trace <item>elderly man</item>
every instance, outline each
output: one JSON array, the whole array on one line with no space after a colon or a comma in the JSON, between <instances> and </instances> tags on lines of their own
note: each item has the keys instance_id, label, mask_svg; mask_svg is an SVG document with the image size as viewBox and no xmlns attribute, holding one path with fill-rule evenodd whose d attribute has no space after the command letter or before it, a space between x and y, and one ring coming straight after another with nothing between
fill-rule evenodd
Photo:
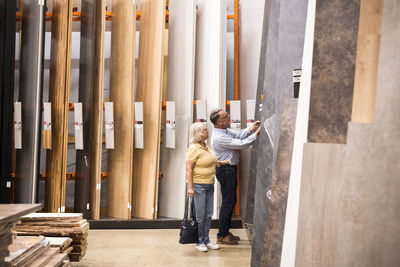
<instances>
[{"instance_id":1,"label":"elderly man","mask_svg":"<svg viewBox=\"0 0 400 267\"><path fill-rule=\"evenodd\" d=\"M222 165L216 168L216 176L221 186L222 201L219 218L219 231L217 235L217 243L222 244L237 245L240 238L230 233L231 221L235 205L237 200L236 196L237 180L237 165L239 162L239 154L237 150L247 149L256 139L260 132L259 124L261 122L257 121L249 128L244 129L240 131L236 131L229 129L231 120L229 114L221 109L211 111L210 120L214 125L214 130L212 134L211 142L213 149L218 161L230 160L231 165Z\"/></svg>"}]
</instances>

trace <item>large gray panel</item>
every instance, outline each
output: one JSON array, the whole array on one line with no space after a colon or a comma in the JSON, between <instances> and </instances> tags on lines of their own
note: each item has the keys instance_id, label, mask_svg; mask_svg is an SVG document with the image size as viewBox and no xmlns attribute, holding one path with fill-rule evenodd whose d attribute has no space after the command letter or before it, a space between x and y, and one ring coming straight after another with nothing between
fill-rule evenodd
<instances>
[{"instance_id":1,"label":"large gray panel","mask_svg":"<svg viewBox=\"0 0 400 267\"><path fill-rule=\"evenodd\" d=\"M271 6L271 14L269 26L268 42L265 73L263 107L261 113L262 129L259 140L261 148L258 155L256 184L253 226L253 235L254 241L252 247L252 266L260 266L261 258L263 252L265 232L267 221L270 192L272 185L272 180L278 146L281 118L285 99L292 98L294 94L293 77L293 70L301 68L305 33L305 29L307 9L307 0L287 0L283 1L272 1Z\"/></svg>"},{"instance_id":2,"label":"large gray panel","mask_svg":"<svg viewBox=\"0 0 400 267\"><path fill-rule=\"evenodd\" d=\"M282 118L282 123L280 129L280 134L276 161L272 183L272 193L268 209L267 226L264 241L264 246L262 258L262 266L280 266L281 255L287 203L288 191L290 177L292 156L296 119L298 101L295 99L290 99L285 102L285 106Z\"/></svg>"},{"instance_id":3,"label":"large gray panel","mask_svg":"<svg viewBox=\"0 0 400 267\"><path fill-rule=\"evenodd\" d=\"M39 1L23 0L22 15L22 20L20 72L20 78L19 99L22 103L22 150L16 150L16 164L15 162L16 174L15 203L33 203L37 201L36 195L38 182L39 170L40 136L42 94L43 60L44 26L45 22L44 17L45 16L44 7L38 4Z\"/></svg>"},{"instance_id":4,"label":"large gray panel","mask_svg":"<svg viewBox=\"0 0 400 267\"><path fill-rule=\"evenodd\" d=\"M351 118L354 80L356 56L360 0L343 1L339 0L331 1L317 1L316 6L314 45L310 106L308 134L308 142L323 143L346 143L347 125Z\"/></svg>"}]
</instances>

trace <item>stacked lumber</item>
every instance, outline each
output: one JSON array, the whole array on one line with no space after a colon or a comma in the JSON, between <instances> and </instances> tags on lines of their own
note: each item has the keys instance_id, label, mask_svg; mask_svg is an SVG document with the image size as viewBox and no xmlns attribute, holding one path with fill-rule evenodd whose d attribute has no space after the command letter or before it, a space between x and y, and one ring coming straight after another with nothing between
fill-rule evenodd
<instances>
[{"instance_id":1,"label":"stacked lumber","mask_svg":"<svg viewBox=\"0 0 400 267\"><path fill-rule=\"evenodd\" d=\"M12 244L15 237L15 234L11 231L21 216L28 214L41 208L41 204L0 204L0 266L8 266L5 262L6 257L10 255L9 249L9 245Z\"/></svg>"},{"instance_id":2,"label":"stacked lumber","mask_svg":"<svg viewBox=\"0 0 400 267\"><path fill-rule=\"evenodd\" d=\"M14 241L9 247L9 256L5 260L6 266L33 266L37 267L42 266L52 266L56 267L61 266L70 266L70 262L68 259L68 252L61 252L59 247L51 247L50 241L46 238L42 236L17 236Z\"/></svg>"},{"instance_id":3,"label":"stacked lumber","mask_svg":"<svg viewBox=\"0 0 400 267\"><path fill-rule=\"evenodd\" d=\"M85 256L88 242L87 241L89 227L89 223L83 217L81 213L33 213L21 218L21 222L15 226L15 230L18 235L42 235L48 237L69 237L71 240L70 245L72 250L68 252L69 259L72 261L80 261ZM51 242L54 246L59 246L61 251L67 249L69 240L58 239L60 240L52 239Z\"/></svg>"}]
</instances>

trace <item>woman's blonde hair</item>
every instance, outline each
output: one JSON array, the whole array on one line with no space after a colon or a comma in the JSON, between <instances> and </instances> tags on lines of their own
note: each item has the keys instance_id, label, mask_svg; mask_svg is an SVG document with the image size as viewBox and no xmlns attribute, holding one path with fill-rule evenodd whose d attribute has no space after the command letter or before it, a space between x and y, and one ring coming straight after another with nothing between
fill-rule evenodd
<instances>
[{"instance_id":1,"label":"woman's blonde hair","mask_svg":"<svg viewBox=\"0 0 400 267\"><path fill-rule=\"evenodd\" d=\"M197 122L191 125L193 126L190 127L190 131L189 135L190 139L190 143L200 143L202 139L203 135L203 131L206 127L207 126L203 123L201 122Z\"/></svg>"}]
</instances>

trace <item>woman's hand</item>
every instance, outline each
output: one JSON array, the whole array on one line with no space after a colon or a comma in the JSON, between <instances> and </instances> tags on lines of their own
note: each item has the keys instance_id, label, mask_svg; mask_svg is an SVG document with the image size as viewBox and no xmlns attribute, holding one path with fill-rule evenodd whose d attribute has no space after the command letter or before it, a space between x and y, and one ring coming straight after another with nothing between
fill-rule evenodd
<instances>
[{"instance_id":1,"label":"woman's hand","mask_svg":"<svg viewBox=\"0 0 400 267\"><path fill-rule=\"evenodd\" d=\"M231 165L231 164L230 160L222 160L224 161L219 161L218 164L221 165Z\"/></svg>"},{"instance_id":2,"label":"woman's hand","mask_svg":"<svg viewBox=\"0 0 400 267\"><path fill-rule=\"evenodd\" d=\"M194 195L194 188L193 187L189 187L188 192L187 191L188 196L193 197Z\"/></svg>"}]
</instances>

